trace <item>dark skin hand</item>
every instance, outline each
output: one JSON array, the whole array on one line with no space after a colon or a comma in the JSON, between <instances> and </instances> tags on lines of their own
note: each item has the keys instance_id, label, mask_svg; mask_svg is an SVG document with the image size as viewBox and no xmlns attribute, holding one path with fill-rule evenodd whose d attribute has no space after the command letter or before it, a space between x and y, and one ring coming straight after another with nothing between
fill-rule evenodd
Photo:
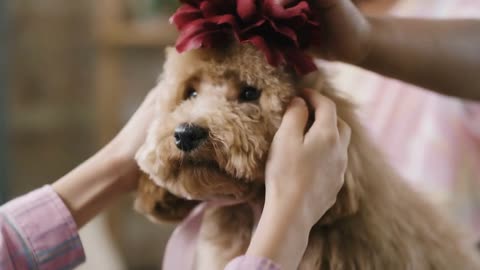
<instances>
[{"instance_id":1,"label":"dark skin hand","mask_svg":"<svg viewBox=\"0 0 480 270\"><path fill-rule=\"evenodd\" d=\"M368 17L361 13L351 0L322 0L317 3L324 9L324 23L327 27L324 46L313 49L313 54L328 60L337 60L356 65L383 75L404 81L443 94L467 99L480 100L480 76L478 76L480 68L480 20L438 20L385 17ZM279 0L278 3L285 5L295 1L293 0Z\"/></svg>"}]
</instances>

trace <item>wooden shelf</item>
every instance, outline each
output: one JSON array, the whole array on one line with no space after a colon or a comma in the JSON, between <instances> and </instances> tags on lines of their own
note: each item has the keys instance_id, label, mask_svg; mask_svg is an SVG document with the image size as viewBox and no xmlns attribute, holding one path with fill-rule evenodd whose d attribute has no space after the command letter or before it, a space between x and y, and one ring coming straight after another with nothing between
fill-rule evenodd
<instances>
[{"instance_id":1,"label":"wooden shelf","mask_svg":"<svg viewBox=\"0 0 480 270\"><path fill-rule=\"evenodd\" d=\"M99 145L103 145L109 141L119 129L123 119L121 113L126 97L122 95L126 86L122 79L125 67L125 63L122 59L125 52L130 49L137 50L156 50L161 51L167 46L173 45L178 34L174 26L170 24L166 16L152 19L139 21L131 20L126 11L127 7L124 0L104 0L95 2L96 17L95 21L97 53L96 69L95 73L96 79L96 90L95 94L97 131ZM108 211L106 224L113 240L124 255L129 254L126 246L122 245L125 233L118 224L123 224L126 214L121 207L113 207ZM132 202L128 202L129 207ZM140 221L144 220L139 217Z\"/></svg>"},{"instance_id":2,"label":"wooden shelf","mask_svg":"<svg viewBox=\"0 0 480 270\"><path fill-rule=\"evenodd\" d=\"M81 106L75 106L67 108L59 108L43 106L39 106L23 110L21 113L15 113L16 122L12 122L10 128L15 135L41 133L47 131L57 131L72 126L72 122L80 125L87 124L89 120L93 118L92 111ZM61 113L62 109L69 113ZM73 118L76 121L72 121Z\"/></svg>"},{"instance_id":3,"label":"wooden shelf","mask_svg":"<svg viewBox=\"0 0 480 270\"><path fill-rule=\"evenodd\" d=\"M177 32L174 26L169 23L167 19L158 19L150 22L132 23L123 23L108 28L98 34L98 40L101 46L113 48L129 48L133 47L144 48L161 48L173 44L177 36Z\"/></svg>"}]
</instances>

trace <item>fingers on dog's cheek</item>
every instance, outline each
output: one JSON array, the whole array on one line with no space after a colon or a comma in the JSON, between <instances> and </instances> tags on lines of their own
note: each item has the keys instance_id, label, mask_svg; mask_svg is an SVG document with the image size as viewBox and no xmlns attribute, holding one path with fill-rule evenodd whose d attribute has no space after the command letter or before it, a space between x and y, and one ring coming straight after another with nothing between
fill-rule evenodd
<instances>
[{"instance_id":1,"label":"fingers on dog's cheek","mask_svg":"<svg viewBox=\"0 0 480 270\"><path fill-rule=\"evenodd\" d=\"M308 143L312 143L313 145L322 146L322 143L333 144L338 143L339 138L339 134L337 125L337 121L336 106L334 102L318 93L311 91L306 91L306 97L315 110L315 120L311 127L305 136L305 141Z\"/></svg>"},{"instance_id":2,"label":"fingers on dog's cheek","mask_svg":"<svg viewBox=\"0 0 480 270\"><path fill-rule=\"evenodd\" d=\"M329 99L323 96L319 95L316 98L316 103L318 107L315 108L315 120L313 124L311 129L320 131L326 129L337 129L337 116L336 105Z\"/></svg>"},{"instance_id":3,"label":"fingers on dog's cheek","mask_svg":"<svg viewBox=\"0 0 480 270\"><path fill-rule=\"evenodd\" d=\"M351 129L346 122L341 119L338 119L338 129L341 143L345 148L347 150L350 143L351 137Z\"/></svg>"},{"instance_id":4,"label":"fingers on dog's cheek","mask_svg":"<svg viewBox=\"0 0 480 270\"><path fill-rule=\"evenodd\" d=\"M292 101L288 107L282 121L279 132L280 136L284 136L293 137L303 138L303 134L307 123L308 117L308 109L304 100L300 98L296 97Z\"/></svg>"},{"instance_id":5,"label":"fingers on dog's cheek","mask_svg":"<svg viewBox=\"0 0 480 270\"><path fill-rule=\"evenodd\" d=\"M315 113L315 123L324 123L331 124L336 123L336 106L333 101L332 101L326 97L315 91L310 89L306 89L302 91L302 95L313 109L314 109Z\"/></svg>"}]
</instances>

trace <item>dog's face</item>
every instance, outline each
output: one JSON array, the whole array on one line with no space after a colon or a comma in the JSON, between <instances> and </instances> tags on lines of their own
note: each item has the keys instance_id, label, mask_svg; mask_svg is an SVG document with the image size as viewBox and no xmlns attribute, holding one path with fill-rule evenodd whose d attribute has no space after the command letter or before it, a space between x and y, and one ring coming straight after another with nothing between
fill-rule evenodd
<instances>
[{"instance_id":1,"label":"dog's face","mask_svg":"<svg viewBox=\"0 0 480 270\"><path fill-rule=\"evenodd\" d=\"M198 50L180 54L171 49L167 50L167 59L161 79L157 87L158 95L158 113L149 133L146 143L138 154L137 159L142 169L160 186L181 197L201 200L217 198L241 199L250 195L263 181L265 164L272 139L280 124L283 113L290 99L295 95L294 78L289 72L270 66L265 60L263 55L249 46L238 46L220 51Z\"/></svg>"}]
</instances>

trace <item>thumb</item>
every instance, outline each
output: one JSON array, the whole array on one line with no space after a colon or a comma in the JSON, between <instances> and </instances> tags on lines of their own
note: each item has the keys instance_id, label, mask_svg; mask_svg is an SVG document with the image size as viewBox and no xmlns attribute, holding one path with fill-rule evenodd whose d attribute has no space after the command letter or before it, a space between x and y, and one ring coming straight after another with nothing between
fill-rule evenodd
<instances>
[{"instance_id":1,"label":"thumb","mask_svg":"<svg viewBox=\"0 0 480 270\"><path fill-rule=\"evenodd\" d=\"M305 127L306 127L309 112L305 101L301 98L295 97L290 104L287 109L283 118L278 132L277 133L281 136L285 136L293 139L294 138L303 141Z\"/></svg>"}]
</instances>

